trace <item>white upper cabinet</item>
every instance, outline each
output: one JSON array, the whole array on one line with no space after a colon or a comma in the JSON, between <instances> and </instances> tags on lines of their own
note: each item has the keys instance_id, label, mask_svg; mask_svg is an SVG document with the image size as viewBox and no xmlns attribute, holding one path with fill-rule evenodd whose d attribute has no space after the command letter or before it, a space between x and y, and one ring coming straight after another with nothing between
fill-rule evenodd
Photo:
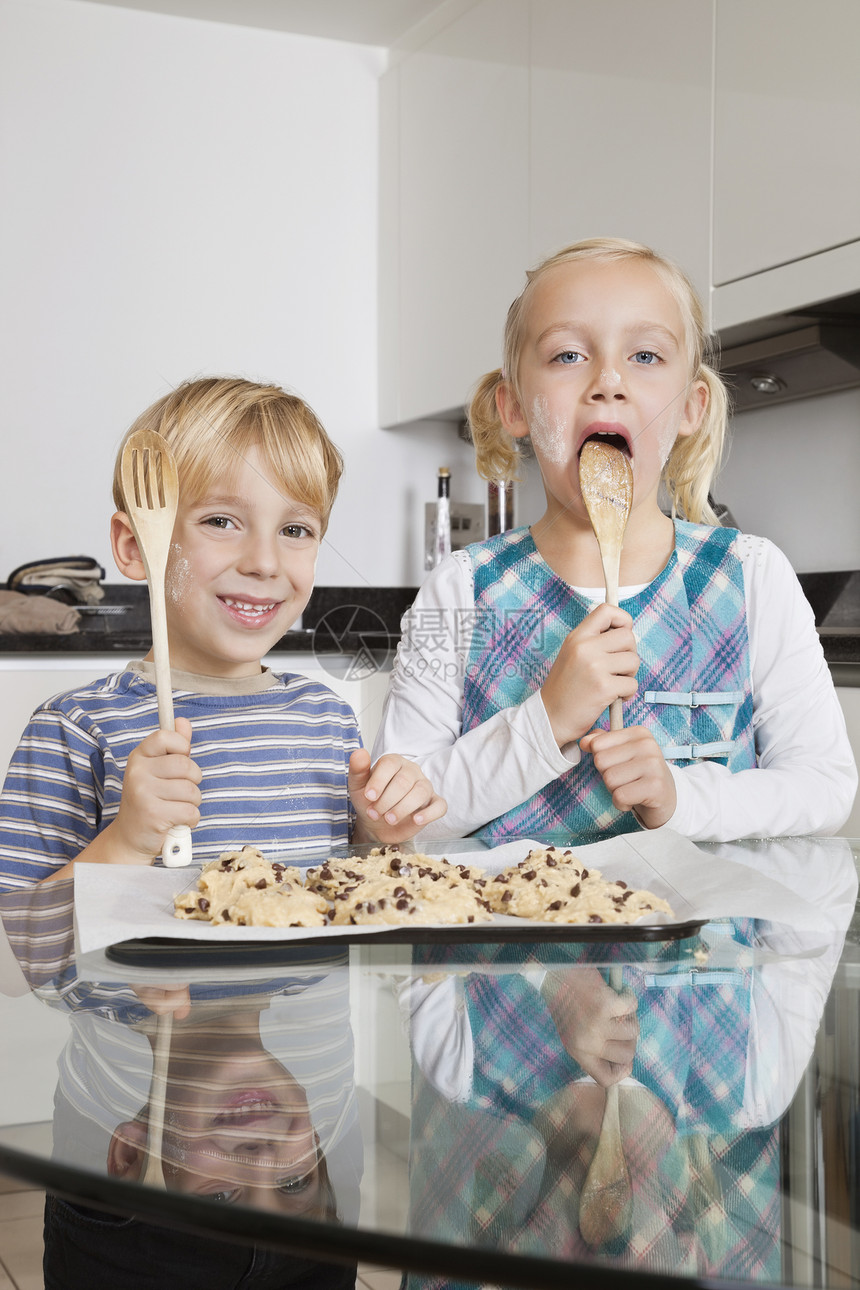
<instances>
[{"instance_id":1,"label":"white upper cabinet","mask_svg":"<svg viewBox=\"0 0 860 1290\"><path fill-rule=\"evenodd\" d=\"M860 0L724 0L479 0L450 0L458 15L420 47L399 51L382 87L382 175L380 321L382 421L391 424L457 411L482 373L498 364L505 310L523 286L525 269L574 240L594 236L622 236L647 243L682 264L700 291L713 329L726 329L860 289Z\"/></svg>"},{"instance_id":2,"label":"white upper cabinet","mask_svg":"<svg viewBox=\"0 0 860 1290\"><path fill-rule=\"evenodd\" d=\"M402 56L387 73L382 86L382 206L380 260L381 420L387 425L461 410L472 387L487 370L499 365L502 328L507 307L519 290L528 254L528 0L482 0L417 51Z\"/></svg>"},{"instance_id":3,"label":"white upper cabinet","mask_svg":"<svg viewBox=\"0 0 860 1290\"><path fill-rule=\"evenodd\" d=\"M646 243L681 263L707 303L709 285L710 151L712 8L709 0L618 0L597 4L572 3L568 0L531 0L531 158L530 259L536 261L577 239L596 236L619 236Z\"/></svg>"},{"instance_id":4,"label":"white upper cabinet","mask_svg":"<svg viewBox=\"0 0 860 1290\"><path fill-rule=\"evenodd\" d=\"M860 12L857 0L756 0L717 0L715 67L714 170L714 279L717 322L731 324L748 316L806 304L832 293L857 289L860 280L844 280L860 261ZM761 282L730 287L758 274ZM800 266L808 257L820 257L816 262Z\"/></svg>"},{"instance_id":5,"label":"white upper cabinet","mask_svg":"<svg viewBox=\"0 0 860 1290\"><path fill-rule=\"evenodd\" d=\"M480 0L417 49L397 51L381 86L380 291L380 406L383 425L460 412L476 380L500 363L502 332L507 309L524 284L526 269L571 241L590 236L624 236L650 244L681 262L707 300L709 273L710 123L713 0L618 0L592 5L564 0Z\"/></svg>"}]
</instances>

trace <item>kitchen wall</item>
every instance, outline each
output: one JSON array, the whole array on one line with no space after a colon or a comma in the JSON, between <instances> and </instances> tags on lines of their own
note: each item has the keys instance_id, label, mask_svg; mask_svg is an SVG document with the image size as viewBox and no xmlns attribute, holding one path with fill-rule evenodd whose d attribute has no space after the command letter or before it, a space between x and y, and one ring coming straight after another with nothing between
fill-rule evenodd
<instances>
[{"instance_id":1,"label":"kitchen wall","mask_svg":"<svg viewBox=\"0 0 860 1290\"><path fill-rule=\"evenodd\" d=\"M0 538L0 579L25 559L77 552L95 555L117 580L107 541L110 472L118 441L137 412L181 379L198 373L233 372L286 384L310 399L346 455L347 471L320 561L317 580L324 585L415 585L423 574L423 503L433 495L438 465L452 467L454 500L483 501L470 450L447 421L380 430L377 398L378 186L379 79L387 60L383 49L68 0L0 0L0 163L4 192L0 254L3 288L2 341L7 370L0 397L5 469L0 484L5 521ZM860 515L852 497L860 450L860 390L737 417L730 456L716 490L743 527L775 539L801 571L860 566ZM526 523L540 513L543 492L533 464L518 492L517 518Z\"/></svg>"},{"instance_id":2,"label":"kitchen wall","mask_svg":"<svg viewBox=\"0 0 860 1290\"><path fill-rule=\"evenodd\" d=\"M728 506L742 529L770 538L784 551L798 573L860 568L860 507L856 496L860 473L860 388L739 414L734 418L728 456L714 491L718 500Z\"/></svg>"},{"instance_id":3,"label":"kitchen wall","mask_svg":"<svg viewBox=\"0 0 860 1290\"><path fill-rule=\"evenodd\" d=\"M0 392L3 452L0 580L24 560L79 552L95 556L118 581L107 540L113 458L124 430L142 409L186 376L231 372L291 386L310 401L347 457L346 475L319 564L319 582L330 585L415 585L422 573L423 502L433 496L437 466L450 464L459 500L478 500L482 491L471 475L471 451L445 422L394 432L380 430L377 409L377 288L378 80L386 55L377 48L110 7L81 0L0 0L0 169L4 192L0 246L4 379Z\"/></svg>"}]
</instances>

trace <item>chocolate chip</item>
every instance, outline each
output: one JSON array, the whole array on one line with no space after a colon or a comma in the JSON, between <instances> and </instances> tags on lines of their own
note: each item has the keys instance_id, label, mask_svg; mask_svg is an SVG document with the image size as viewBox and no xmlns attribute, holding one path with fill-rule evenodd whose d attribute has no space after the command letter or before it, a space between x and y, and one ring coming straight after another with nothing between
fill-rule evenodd
<instances>
[{"instance_id":1,"label":"chocolate chip","mask_svg":"<svg viewBox=\"0 0 860 1290\"><path fill-rule=\"evenodd\" d=\"M623 889L627 889L627 884L621 880L616 880L615 885Z\"/></svg>"},{"instance_id":2,"label":"chocolate chip","mask_svg":"<svg viewBox=\"0 0 860 1290\"><path fill-rule=\"evenodd\" d=\"M198 907L200 911L204 913L208 912L210 905L209 900L204 897L201 897L198 902Z\"/></svg>"},{"instance_id":3,"label":"chocolate chip","mask_svg":"<svg viewBox=\"0 0 860 1290\"><path fill-rule=\"evenodd\" d=\"M231 921L229 911L228 909L223 909L221 917L226 921Z\"/></svg>"},{"instance_id":4,"label":"chocolate chip","mask_svg":"<svg viewBox=\"0 0 860 1290\"><path fill-rule=\"evenodd\" d=\"M577 897L580 893L581 889L581 885L578 883L571 887L570 892L570 897Z\"/></svg>"},{"instance_id":5,"label":"chocolate chip","mask_svg":"<svg viewBox=\"0 0 860 1290\"><path fill-rule=\"evenodd\" d=\"M513 892L509 889L503 893L502 898L502 902L507 902L511 900L513 896Z\"/></svg>"},{"instance_id":6,"label":"chocolate chip","mask_svg":"<svg viewBox=\"0 0 860 1290\"><path fill-rule=\"evenodd\" d=\"M266 888L268 884L266 878L262 878L254 885L256 889L261 890Z\"/></svg>"},{"instance_id":7,"label":"chocolate chip","mask_svg":"<svg viewBox=\"0 0 860 1290\"><path fill-rule=\"evenodd\" d=\"M550 911L559 910L562 906L561 900L556 900L549 905L548 908Z\"/></svg>"},{"instance_id":8,"label":"chocolate chip","mask_svg":"<svg viewBox=\"0 0 860 1290\"><path fill-rule=\"evenodd\" d=\"M601 923L604 921L600 915L594 913L589 916L588 923Z\"/></svg>"},{"instance_id":9,"label":"chocolate chip","mask_svg":"<svg viewBox=\"0 0 860 1290\"><path fill-rule=\"evenodd\" d=\"M552 856L548 855L546 859L546 863L547 867L558 867L558 861Z\"/></svg>"},{"instance_id":10,"label":"chocolate chip","mask_svg":"<svg viewBox=\"0 0 860 1290\"><path fill-rule=\"evenodd\" d=\"M525 881L531 881L535 879L537 875L535 870L531 870L524 873L523 877Z\"/></svg>"},{"instance_id":11,"label":"chocolate chip","mask_svg":"<svg viewBox=\"0 0 860 1290\"><path fill-rule=\"evenodd\" d=\"M409 903L407 898L404 896L397 900L396 907L399 911L407 908Z\"/></svg>"},{"instance_id":12,"label":"chocolate chip","mask_svg":"<svg viewBox=\"0 0 860 1290\"><path fill-rule=\"evenodd\" d=\"M586 880L589 876L589 872L586 868L582 868L580 875L581 879Z\"/></svg>"}]
</instances>

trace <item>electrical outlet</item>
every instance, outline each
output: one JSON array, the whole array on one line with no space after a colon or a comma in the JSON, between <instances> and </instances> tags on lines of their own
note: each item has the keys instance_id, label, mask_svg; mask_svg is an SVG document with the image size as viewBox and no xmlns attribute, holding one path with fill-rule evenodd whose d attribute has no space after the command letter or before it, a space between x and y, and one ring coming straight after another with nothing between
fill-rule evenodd
<instances>
[{"instance_id":1,"label":"electrical outlet","mask_svg":"<svg viewBox=\"0 0 860 1290\"><path fill-rule=\"evenodd\" d=\"M452 550L462 549L472 543L482 541L486 536L486 510L484 504L470 504L451 501L450 506L451 530L451 542ZM433 568L435 541L436 502L427 502L425 506L425 569Z\"/></svg>"}]
</instances>

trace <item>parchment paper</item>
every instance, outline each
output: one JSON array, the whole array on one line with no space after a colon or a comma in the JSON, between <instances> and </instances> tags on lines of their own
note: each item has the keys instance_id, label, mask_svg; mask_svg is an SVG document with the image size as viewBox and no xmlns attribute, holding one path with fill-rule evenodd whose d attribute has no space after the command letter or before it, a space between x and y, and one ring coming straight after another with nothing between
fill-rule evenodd
<instances>
[{"instance_id":1,"label":"parchment paper","mask_svg":"<svg viewBox=\"0 0 860 1290\"><path fill-rule=\"evenodd\" d=\"M820 860L814 839L797 839L785 868L794 889L767 870L782 870L778 860L768 864L769 852L722 844L718 852L701 848L667 828L621 836L573 849L589 868L599 869L605 879L623 879L628 885L647 888L670 902L676 918L654 915L647 918L648 926L730 917L755 917L811 930L832 926L835 899L843 905L856 897L857 877L851 864L835 867L842 876L829 900L821 900ZM391 929L385 926L308 928L251 928L176 919L173 914L174 895L194 887L200 867L171 868L75 864L75 902L77 953L83 954L131 939L157 937L225 944L230 941L291 942L309 939L372 936ZM457 851L457 842L433 845L434 854L444 854L451 862L480 867L491 874L524 858L535 842L519 840L493 849ZM526 920L498 915L485 928L503 938L505 926L522 929ZM812 900L806 898L801 878L820 872ZM560 926L529 920L539 940L540 928ZM625 926L617 925L618 940L625 939ZM820 845L838 843L840 839L822 839ZM474 936L474 925L461 930ZM576 928L579 940L587 929ZM456 936L457 925L445 929Z\"/></svg>"}]
</instances>

